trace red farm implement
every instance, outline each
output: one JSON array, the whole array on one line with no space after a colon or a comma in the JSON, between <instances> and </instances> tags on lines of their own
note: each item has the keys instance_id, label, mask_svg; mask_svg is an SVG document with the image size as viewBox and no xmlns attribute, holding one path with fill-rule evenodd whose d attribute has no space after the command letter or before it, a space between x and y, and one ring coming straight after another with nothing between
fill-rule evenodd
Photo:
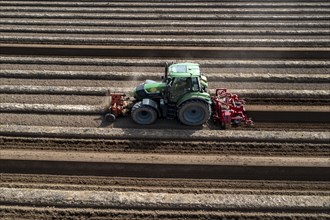
<instances>
[{"instance_id":1,"label":"red farm implement","mask_svg":"<svg viewBox=\"0 0 330 220\"><path fill-rule=\"evenodd\" d=\"M129 110L128 107L129 104L128 99L124 93L111 93L110 89L109 91L108 89L106 96L106 108L107 114L105 115L105 119L110 122L113 122L118 116L122 116L126 115Z\"/></svg>"},{"instance_id":2,"label":"red farm implement","mask_svg":"<svg viewBox=\"0 0 330 220\"><path fill-rule=\"evenodd\" d=\"M220 126L224 129L231 127L232 125L237 126L244 123L249 126L253 126L253 121L246 116L244 106L245 101L239 98L237 94L228 93L226 88L222 88L220 89L216 89L216 95L211 97L214 105L214 108L212 112L212 117L215 124Z\"/></svg>"}]
</instances>

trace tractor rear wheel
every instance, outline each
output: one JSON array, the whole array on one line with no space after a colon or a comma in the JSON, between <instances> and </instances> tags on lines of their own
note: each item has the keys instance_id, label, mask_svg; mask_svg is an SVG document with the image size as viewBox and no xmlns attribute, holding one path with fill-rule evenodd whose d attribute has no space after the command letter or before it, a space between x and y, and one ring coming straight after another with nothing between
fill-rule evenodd
<instances>
[{"instance_id":1,"label":"tractor rear wheel","mask_svg":"<svg viewBox=\"0 0 330 220\"><path fill-rule=\"evenodd\" d=\"M131 116L134 122L135 122L138 124L147 125L151 124L155 122L157 118L157 114L156 110L149 106L143 105L142 102L137 102L132 108L131 112Z\"/></svg>"},{"instance_id":2,"label":"tractor rear wheel","mask_svg":"<svg viewBox=\"0 0 330 220\"><path fill-rule=\"evenodd\" d=\"M205 102L198 100L191 100L185 102L179 107L178 112L178 117L181 123L191 126L198 126L203 124L210 118L211 112L210 105Z\"/></svg>"}]
</instances>

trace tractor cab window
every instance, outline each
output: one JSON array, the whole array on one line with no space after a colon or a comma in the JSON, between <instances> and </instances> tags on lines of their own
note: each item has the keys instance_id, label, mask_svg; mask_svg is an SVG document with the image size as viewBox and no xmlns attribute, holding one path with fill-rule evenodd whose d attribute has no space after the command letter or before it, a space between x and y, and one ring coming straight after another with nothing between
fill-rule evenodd
<instances>
[{"instance_id":1,"label":"tractor cab window","mask_svg":"<svg viewBox=\"0 0 330 220\"><path fill-rule=\"evenodd\" d=\"M200 90L199 87L200 89L199 81L197 77L193 77L191 78L192 84L191 90L195 92L199 91Z\"/></svg>"},{"instance_id":2,"label":"tractor cab window","mask_svg":"<svg viewBox=\"0 0 330 220\"><path fill-rule=\"evenodd\" d=\"M186 73L187 71L187 66L185 65L175 65L177 66L173 66L171 70L172 72L177 73Z\"/></svg>"},{"instance_id":3,"label":"tractor cab window","mask_svg":"<svg viewBox=\"0 0 330 220\"><path fill-rule=\"evenodd\" d=\"M181 96L190 91L191 91L192 87L192 78L188 77L177 77L172 80L171 91L171 101L177 101Z\"/></svg>"}]
</instances>

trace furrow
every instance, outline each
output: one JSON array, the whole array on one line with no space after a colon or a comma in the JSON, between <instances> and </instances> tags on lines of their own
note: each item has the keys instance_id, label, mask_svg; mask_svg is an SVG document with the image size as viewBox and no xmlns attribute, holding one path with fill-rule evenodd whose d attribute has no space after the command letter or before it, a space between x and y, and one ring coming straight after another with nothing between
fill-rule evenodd
<instances>
[{"instance_id":1,"label":"furrow","mask_svg":"<svg viewBox=\"0 0 330 220\"><path fill-rule=\"evenodd\" d=\"M324 60L254 60L229 60L207 59L159 59L155 58L151 59L126 59L120 58L112 59L92 58L88 58L80 57L82 58L51 57L47 57L35 56L31 57L27 56L0 56L0 64L27 64L31 65L35 64L42 65L73 65L106 66L132 66L137 67L141 66L146 67L158 67L162 68L167 61L168 63L175 62L195 62L200 64L202 68L209 68L213 67L222 68L276 68L274 67L283 68L326 68L330 67L330 61Z\"/></svg>"},{"instance_id":2,"label":"furrow","mask_svg":"<svg viewBox=\"0 0 330 220\"><path fill-rule=\"evenodd\" d=\"M300 143L262 142L242 142L234 140L222 141L200 141L148 140L129 140L85 139L63 138L20 137L1 136L2 149L15 150L27 150L32 151L36 150L53 151L63 151L61 152L72 151L87 152L91 153L95 152L122 153L144 153L167 154L176 154L220 155L267 156L298 156L303 157L307 155L317 157L330 157L329 144L325 143L306 142ZM309 123L308 129L316 131L319 125L313 126ZM282 127L290 128L290 125L286 124L282 125L278 124ZM300 128L307 126L300 123L296 126ZM176 127L175 122L174 125L172 128ZM24 113L21 117L24 118Z\"/></svg>"},{"instance_id":3,"label":"furrow","mask_svg":"<svg viewBox=\"0 0 330 220\"><path fill-rule=\"evenodd\" d=\"M196 211L192 210L188 211L168 210L143 210L111 209L110 208L104 209L100 208L96 209L86 208L74 208L46 207L24 206L4 206L0 206L3 211L0 216L4 218L15 218L20 217L26 219L56 218L74 218L79 215L82 218L91 218L91 216L97 216L97 218L105 218L118 220L125 219L132 219L136 218L140 219L144 218L155 219L183 219L192 220L197 218L202 220L211 219L224 219L229 218L233 220L247 220L249 219L262 220L266 219L283 220L308 219L313 220L325 220L329 219L329 214L325 213L300 213L287 211L286 213L273 211L271 212L260 212L228 211Z\"/></svg>"},{"instance_id":4,"label":"furrow","mask_svg":"<svg viewBox=\"0 0 330 220\"><path fill-rule=\"evenodd\" d=\"M0 135L21 136L29 136L60 137L98 138L115 139L135 139L156 140L154 139L164 140L168 139L175 140L191 140L189 141L198 140L231 140L234 134L236 141L260 141L283 142L301 142L305 141L322 142L330 142L328 132L288 131L227 131L205 130L190 129L188 130L162 129L150 129L146 130L142 129L131 129L109 128L77 127L79 128L69 127L58 127L36 126L6 125L0 125Z\"/></svg>"},{"instance_id":5,"label":"furrow","mask_svg":"<svg viewBox=\"0 0 330 220\"><path fill-rule=\"evenodd\" d=\"M140 164L140 163L147 164L159 164L182 165L206 165L229 166L251 166L288 167L329 167L330 159L318 157L317 158L311 157L307 158L303 157L275 157L237 156L205 155L202 156L198 155L189 155L181 154L183 155L160 154L146 154L132 153L128 154L116 153L93 153L93 157L87 152L64 152L46 151L48 152L37 150L33 151L19 150L2 150L2 160L34 160L39 161L43 160L50 161L56 161L87 162L125 163Z\"/></svg>"},{"instance_id":6,"label":"furrow","mask_svg":"<svg viewBox=\"0 0 330 220\"><path fill-rule=\"evenodd\" d=\"M316 158L294 157L290 158L284 157L254 157L234 156L230 157L205 155L201 156L194 155L138 154L128 154L96 153L92 156L88 153L44 151L4 150L4 156L0 159L5 163L1 168L1 172L10 173L14 173L31 174L32 169L34 174L53 174L85 176L92 174L95 176L112 176L138 178L154 178L215 179L223 179L230 180L234 179L251 180L315 181L328 181L330 177L319 174L329 169L329 159ZM327 192L318 196L330 196ZM269 196L274 194L265 193ZM226 195L231 194L226 191ZM289 194L279 194L284 196Z\"/></svg>"},{"instance_id":7,"label":"furrow","mask_svg":"<svg viewBox=\"0 0 330 220\"><path fill-rule=\"evenodd\" d=\"M188 8L192 7L207 8L213 8L217 7L226 8L235 8L240 7L251 8L269 8L267 7L276 8L307 7L324 7L329 6L329 3L325 1L307 2L302 2L278 1L275 3L272 1L237 1L234 3L230 1L221 1L223 2L214 1L200 2L192 0L188 1L171 1L171 4L165 3L157 0L153 1L151 5L149 1L142 2L144 1L127 1L129 2L121 1L118 2L114 1L109 2L97 1L87 1L83 2L71 1L44 1L36 3L32 1L1 1L0 4L2 6L30 6L65 7L106 7L104 6L111 7L138 7L167 8ZM185 3L189 1L189 4Z\"/></svg>"},{"instance_id":8,"label":"furrow","mask_svg":"<svg viewBox=\"0 0 330 220\"><path fill-rule=\"evenodd\" d=\"M129 81L133 78L136 80L144 80L146 79L159 80L163 73L157 72L124 72L80 71L58 71L36 70L18 70L2 69L0 72L0 77L19 78L28 79L32 78L43 79L78 79L109 80L122 80ZM242 73L226 73L222 72L216 73L207 73L206 76L210 82L214 81L237 82L265 82L306 83L330 83L330 74L278 74Z\"/></svg>"},{"instance_id":9,"label":"furrow","mask_svg":"<svg viewBox=\"0 0 330 220\"><path fill-rule=\"evenodd\" d=\"M110 21L104 20L78 20L74 19L66 20L56 19L58 20L44 19L40 20L31 18L32 19L14 19L4 18L0 20L0 24L7 25L34 25L47 26L45 25L54 26L74 26L78 27L82 26L115 27L157 27L161 28L166 27L199 27L199 28L204 27L204 28L211 27L213 28L218 27L231 27L235 28L252 27L263 28L267 27L290 28L294 27L298 28L328 28L328 22L324 21L320 21L316 22L310 21L291 22L287 21L283 22L279 21L262 21L258 22L252 21L246 22L248 21L211 21L207 20L203 21L159 21L155 20L151 21L145 20L114 20Z\"/></svg>"},{"instance_id":10,"label":"furrow","mask_svg":"<svg viewBox=\"0 0 330 220\"><path fill-rule=\"evenodd\" d=\"M88 28L66 27L65 28L59 27L50 27L18 26L0 26L0 32L4 32L31 33L41 33L72 34L98 34L103 35L107 34L112 35L116 34L121 35L125 34L130 35L185 35L183 36L192 35L205 35L205 37L215 35L219 36L224 35L269 35L267 36L276 35L286 35L290 36L293 35L300 36L304 35L315 36L330 35L330 30L324 29L290 30L281 30L279 29L275 30L271 28L270 29L248 30L240 29L236 30L232 29L211 30L199 29L179 30L170 28L165 30L159 29L142 29L138 28L134 29L127 29L93 28Z\"/></svg>"},{"instance_id":11,"label":"furrow","mask_svg":"<svg viewBox=\"0 0 330 220\"><path fill-rule=\"evenodd\" d=\"M204 14L264 14L326 14L330 12L330 9L320 7L320 8L268 8L232 8L228 9L224 8L216 8L210 7L205 9L196 7L196 8L156 8L147 8L139 7L139 8L130 6L121 8L101 7L82 7L68 8L46 7L22 7L18 6L12 7L5 6L0 8L0 12L18 12L22 13L27 12L44 12L83 13L128 13L133 14L137 13L154 14L158 13L163 14L167 13L180 14L190 14L196 13L197 15Z\"/></svg>"},{"instance_id":12,"label":"furrow","mask_svg":"<svg viewBox=\"0 0 330 220\"><path fill-rule=\"evenodd\" d=\"M83 44L87 45L91 44L102 45L137 45L144 46L148 45L171 46L217 46L221 47L228 46L235 46L239 45L241 47L248 46L252 47L257 46L265 47L265 46L288 47L288 46L295 47L326 47L330 44L330 40L328 38L302 39L298 38L294 39L281 38L277 39L270 38L250 39L246 39L246 37L242 37L235 39L230 38L224 39L214 38L216 39L208 38L210 39L190 38L191 39L183 38L181 39L176 37L174 38L167 37L167 38L154 37L150 38L132 37L119 37L111 36L107 37L99 36L95 37L77 36L66 36L68 35L60 36L56 35L52 36L36 35L35 36L19 35L11 35L3 33L0 38L0 42L23 43L37 43L50 44L55 43L76 45Z\"/></svg>"},{"instance_id":13,"label":"furrow","mask_svg":"<svg viewBox=\"0 0 330 220\"><path fill-rule=\"evenodd\" d=\"M269 14L238 14L234 15L230 14L186 14L182 15L178 14L163 14L161 13L155 14L133 13L135 14L125 13L111 13L113 14L101 13L94 14L92 13L57 13L45 12L41 13L27 12L23 13L15 12L2 12L0 15L1 18L36 18L59 19L122 19L153 20L247 20L245 19L254 20L315 20L329 20L330 15L325 14L317 15L319 14L313 15L304 14L300 15L292 14L285 15Z\"/></svg>"},{"instance_id":14,"label":"furrow","mask_svg":"<svg viewBox=\"0 0 330 220\"><path fill-rule=\"evenodd\" d=\"M284 181L270 181L256 180L252 181L246 180L222 180L182 179L169 179L155 178L151 178L103 177L75 176L70 176L60 175L56 176L48 175L21 174L2 174L2 184L8 184L13 183L21 186L25 186L29 185L33 188L39 188L45 186L55 187L65 189L72 187L81 189L84 188L107 189L111 190L112 187L117 188L121 191L129 191L134 188L134 191L167 191L167 192L179 190L185 191L203 190L207 191L208 190L212 191L223 190L223 194L231 191L232 190L238 193L246 193L251 192L263 194L277 194L314 195L318 194L323 195L328 195L330 190L326 182L314 182L310 181L306 182L294 181L290 182ZM26 187L19 187L13 186L10 188L28 188ZM292 188L288 190L287 186L292 186Z\"/></svg>"}]
</instances>

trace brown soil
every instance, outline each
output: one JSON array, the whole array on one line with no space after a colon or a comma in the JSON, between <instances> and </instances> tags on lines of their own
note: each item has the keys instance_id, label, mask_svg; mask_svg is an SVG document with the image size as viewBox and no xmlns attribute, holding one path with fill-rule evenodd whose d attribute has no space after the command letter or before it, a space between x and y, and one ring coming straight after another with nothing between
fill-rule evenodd
<instances>
[{"instance_id":1,"label":"brown soil","mask_svg":"<svg viewBox=\"0 0 330 220\"><path fill-rule=\"evenodd\" d=\"M1 174L1 187L18 188L25 187L37 189L81 190L96 190L118 191L157 192L180 193L232 193L238 194L288 195L328 195L329 187L328 183L316 182L254 181L231 180L165 179L123 178L81 176L83 177L67 176L39 175L31 175ZM328 213L311 213L313 212L298 213L288 210L285 212L274 212L230 211L220 210L216 211L180 210L147 210L133 209L129 210L121 209L108 209L72 208L51 207L7 206L1 205L0 218L22 218L26 219L55 218L84 219L106 219L110 218L119 219L138 219L142 218L163 219L227 219L243 220L252 219L292 220L297 219L328 219Z\"/></svg>"},{"instance_id":2,"label":"brown soil","mask_svg":"<svg viewBox=\"0 0 330 220\"><path fill-rule=\"evenodd\" d=\"M329 156L329 144L305 143L292 143L238 142L190 141L157 141L135 140L96 140L88 139L84 140L78 139L39 138L38 138L0 137L2 149L16 149L39 150L77 151L86 152L104 152L159 153L192 154L237 155L261 155L302 156L306 155L315 156Z\"/></svg>"},{"instance_id":3,"label":"brown soil","mask_svg":"<svg viewBox=\"0 0 330 220\"><path fill-rule=\"evenodd\" d=\"M325 50L329 48L326 32L328 28L325 1L304 3L290 2L223 2L201 3L195 0L188 4L176 1L165 5L171 9L180 8L184 10L200 3L203 7L195 6L199 14L174 14L156 13L149 7L147 13L104 13L30 12L21 12L16 8L17 4L32 4L45 5L50 9L60 9L57 4L64 4L63 10L77 8L87 4L85 10L95 10L95 3L104 10L110 6L105 4L125 4L118 9L124 9L129 5L144 11L151 4L142 1L137 3L127 2L55 2L47 1L35 3L8 2L0 4L15 4L12 9L4 9L3 14L4 27L13 27L3 34L4 44L10 42L24 44L31 42L45 43L51 39L37 39L37 37L59 37L57 44L85 44L89 42L103 45L109 43L109 39L113 39L113 44L129 45L128 44L145 45L147 40L154 40L153 44L158 44L165 39L171 40L162 45L193 45L213 45L212 41L224 39L222 46L239 46L250 45L286 47L295 46L314 46ZM204 140L145 140L141 138L132 140L126 138L119 140L105 139L45 137L41 134L34 137L4 136L0 137L1 150L26 150L31 153L41 151L38 159L30 163L46 160L42 153L56 151L55 157L70 152L85 153L85 159L100 154L152 154L195 157L192 155L206 156L280 156L290 159L296 155L306 160L310 157L318 157L323 160L330 157L329 143L319 143L317 139L297 142L254 141L238 142L234 134L231 140L224 141ZM265 176L259 176L260 180L226 179L186 179L183 175L178 178L142 178L120 177L109 174L108 177L100 171L89 176L82 172L84 176L60 174L56 175L30 174L36 171L32 169L27 174L0 173L0 187L39 189L93 190L179 193L230 193L256 195L300 195L329 196L330 189L328 181L310 181L284 180L280 181L262 180ZM278 220L330 220L329 212L305 210L254 211L250 210L224 210L210 211L194 209L190 210L166 210L116 209L22 206L14 206L0 202L0 219L171 219ZM55 57L27 56L3 56L6 60L0 64L0 70L33 70L40 71L55 70L70 71L156 73L162 75L164 62L174 59L160 58L158 54L151 54L146 63L140 58L108 58L105 62L83 57L68 57L49 65ZM203 59L202 69L204 73L225 73L237 76L241 74L287 74L298 75L329 74L329 64L327 60L307 59L302 58L288 59L284 55L279 59L268 60L268 58L256 59L247 64L239 64L242 60L235 59L211 66L208 62L221 60L211 59ZM122 128L148 130L136 125L129 119L120 119L112 124L108 123L99 115L58 114L23 112L3 112L0 117L0 125L14 125L62 127ZM31 77L1 77L1 85L17 85L83 87L93 87L126 88L135 86L142 81L133 78L126 81L114 79L75 78L63 76L63 78ZM230 89L277 90L329 90L328 81L313 81L300 83L280 81L261 82L257 80L249 82L209 80L210 88L225 87ZM8 94L2 93L0 97L2 103L97 105L102 104L103 96L82 95ZM297 115L295 110L296 122L292 123L267 123L257 122L254 128L232 128L233 132L242 130L265 131L307 131L326 132L330 130L330 123L310 123L313 117L321 118L325 115ZM257 104L261 109L268 110L262 105L297 105L301 112L306 112L307 107L321 106L325 113L329 112L329 98L318 99L305 97L300 99L255 97L247 100L248 104ZM28 21L34 28L38 28L38 22L49 22L41 27L45 29L57 27L75 27L78 31L90 28L101 28L102 30L119 29L121 33L114 34L98 33L83 35L80 31L70 34L24 33L18 29L23 23L28 30ZM184 30L253 31L248 36L241 33L216 35L190 33L188 40L187 35L174 33L176 29ZM157 124L149 127L156 129L178 129L182 131L190 129L175 121L159 120ZM174 32L165 36L158 33L131 33L123 36L123 31L134 26L134 30L163 30L170 27ZM225 13L216 14L210 8L222 8L229 3L231 5ZM201 129L207 133L216 128L209 123ZM67 15L76 14L71 18L50 19L59 14ZM273 31L291 31L291 35L277 34ZM126 19L108 19L115 15L120 16L125 15ZM241 40L239 45L230 44L231 40ZM238 7L242 15L232 14ZM291 11L305 9L297 15ZM19 17L24 14L33 16L33 18ZM201 175L209 170L205 169L195 175ZM23 42L21 37L33 37ZM247 179L256 174L246 173ZM126 38L129 43L117 42ZM134 39L145 39L140 42L134 43ZM162 5L156 8L166 11ZM326 172L314 174L326 176ZM290 107L285 107L281 110L288 111ZM179 62L186 59L174 58ZM166 4L158 1L152 4ZM306 31L301 36L298 31ZM74 37L78 37L75 42L71 41ZM202 43L199 39L210 41ZM273 12L266 14L265 9ZM10 13L17 17L8 17ZM37 16L46 16L39 20ZM307 40L301 44L298 40ZM239 63L235 67L231 62ZM275 64L279 61L283 66ZM25 62L25 57L31 61ZM216 175L224 175L220 172Z\"/></svg>"},{"instance_id":4,"label":"brown soil","mask_svg":"<svg viewBox=\"0 0 330 220\"><path fill-rule=\"evenodd\" d=\"M228 193L232 192L239 193L286 194L325 195L329 194L330 186L325 182L303 182L260 180L255 180L251 181L247 180L215 180L187 179L137 178L115 177L80 176L74 176L23 174L1 174L2 181L0 184L1 186L18 187L26 187L30 186L34 188L67 189L92 190L110 190L129 191L134 189L134 191L149 192L215 192Z\"/></svg>"},{"instance_id":5,"label":"brown soil","mask_svg":"<svg viewBox=\"0 0 330 220\"><path fill-rule=\"evenodd\" d=\"M281 212L276 213L272 212L259 212L215 211L196 211L192 210L188 211L168 210L129 210L107 209L72 208L37 207L0 206L1 210L0 217L4 219L41 219L96 219L104 220L109 219L183 219L191 220L195 219L208 220L212 219L235 220L262 220L266 219L273 220L294 220L298 219L307 220L329 220L329 214L325 213L307 213L301 214L293 212L289 212L285 213Z\"/></svg>"}]
</instances>

